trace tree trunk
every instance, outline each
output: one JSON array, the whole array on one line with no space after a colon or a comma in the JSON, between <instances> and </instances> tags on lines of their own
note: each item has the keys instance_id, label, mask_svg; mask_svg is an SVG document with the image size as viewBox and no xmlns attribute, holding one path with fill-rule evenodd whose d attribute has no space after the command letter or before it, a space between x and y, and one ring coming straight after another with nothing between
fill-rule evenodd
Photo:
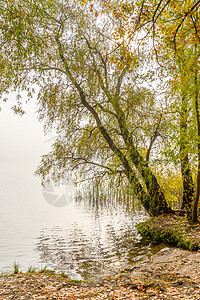
<instances>
[{"instance_id":1,"label":"tree trunk","mask_svg":"<svg viewBox=\"0 0 200 300\"><path fill-rule=\"evenodd\" d=\"M120 128L123 139L127 148L127 154L132 162L130 163L126 157L115 144L113 140L101 122L100 118L97 112L93 106L86 100L86 96L80 85L73 76L70 70L66 60L63 53L63 47L61 43L57 37L56 40L60 57L65 67L66 74L71 81L74 86L77 90L79 94L81 103L93 116L96 121L97 126L102 135L106 141L110 148L118 157L122 163L127 177L130 183L133 187L135 189L135 193L139 194L139 196L143 205L149 213L150 215L155 216L159 215L163 213L170 213L171 209L168 205L165 198L164 194L159 185L155 176L152 172L148 165L148 164L140 154L134 145L131 133L129 132L126 120L124 113L119 104L119 98L117 97L113 100L107 91L107 96L116 112L117 116L117 120ZM131 165L133 164L142 176L147 188L147 193L138 179Z\"/></svg>"},{"instance_id":2,"label":"tree trunk","mask_svg":"<svg viewBox=\"0 0 200 300\"><path fill-rule=\"evenodd\" d=\"M133 139L131 133L129 132L124 113L120 106L116 98L112 103L117 115L117 118L123 139L128 150L127 152L132 162L140 173L146 185L149 197L148 196L149 202L149 214L153 216L159 215L163 213L171 213L172 211L168 205L163 192L156 178L148 164L140 154L134 145Z\"/></svg>"},{"instance_id":3,"label":"tree trunk","mask_svg":"<svg viewBox=\"0 0 200 300\"><path fill-rule=\"evenodd\" d=\"M195 52L197 56L196 60L197 64L196 63L195 78L195 108L197 125L198 141L197 147L198 155L198 169L197 173L196 190L195 198L194 200L192 214L192 220L194 223L197 222L197 212L199 199L200 193L200 119L199 102L198 79L198 61L197 48L197 44L195 44Z\"/></svg>"},{"instance_id":4,"label":"tree trunk","mask_svg":"<svg viewBox=\"0 0 200 300\"><path fill-rule=\"evenodd\" d=\"M192 222L195 223L198 221L197 214L198 206L200 191L200 162L198 165L198 171L196 185L196 190L195 197L193 205L192 216Z\"/></svg>"},{"instance_id":5,"label":"tree trunk","mask_svg":"<svg viewBox=\"0 0 200 300\"><path fill-rule=\"evenodd\" d=\"M193 183L191 171L189 165L188 153L187 152L183 158L181 158L181 170L183 186L183 195L181 209L184 209L191 210L195 192L194 189L194 183Z\"/></svg>"},{"instance_id":6,"label":"tree trunk","mask_svg":"<svg viewBox=\"0 0 200 300\"><path fill-rule=\"evenodd\" d=\"M171 213L172 211L170 207L168 205L163 192L157 180L157 179L151 170L148 166L146 166L142 168L141 173L146 184L149 195L150 202L149 205L149 213L154 216L161 215L159 214L166 213Z\"/></svg>"},{"instance_id":7,"label":"tree trunk","mask_svg":"<svg viewBox=\"0 0 200 300\"><path fill-rule=\"evenodd\" d=\"M185 95L182 98L181 116L180 123L180 151L181 169L183 188L183 196L181 209L186 209L190 210L192 208L192 204L194 197L194 185L192 177L192 173L189 164L189 160L187 148L187 141L185 140L185 136L187 133L187 123L188 119L187 114L188 116L187 107L187 101Z\"/></svg>"}]
</instances>

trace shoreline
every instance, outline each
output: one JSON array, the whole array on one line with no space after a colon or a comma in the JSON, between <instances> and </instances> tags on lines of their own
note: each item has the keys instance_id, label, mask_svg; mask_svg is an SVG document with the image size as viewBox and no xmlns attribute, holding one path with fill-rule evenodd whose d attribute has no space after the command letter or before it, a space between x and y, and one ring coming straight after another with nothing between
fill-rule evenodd
<instances>
[{"instance_id":1,"label":"shoreline","mask_svg":"<svg viewBox=\"0 0 200 300\"><path fill-rule=\"evenodd\" d=\"M40 300L45 299L77 299L86 299L90 300L101 299L160 299L186 299L195 300L200 299L200 251L193 252L176 248L162 250L158 253L153 255L148 259L134 264L132 269L124 269L114 276L110 276L97 282L87 282L72 280L64 274L55 274L51 271L45 270L37 272L32 272L4 275L0 275L0 299L23 299L27 300L32 299L36 299Z\"/></svg>"},{"instance_id":2,"label":"shoreline","mask_svg":"<svg viewBox=\"0 0 200 300\"><path fill-rule=\"evenodd\" d=\"M192 251L196 251L200 250L200 223L193 224L188 221L186 216L179 216L177 213L172 215L161 215L157 217L152 217L148 219L144 222L138 223L137 228L138 232L144 237L148 239L152 240L158 243L162 242L172 246L176 246L176 247Z\"/></svg>"},{"instance_id":3,"label":"shoreline","mask_svg":"<svg viewBox=\"0 0 200 300\"><path fill-rule=\"evenodd\" d=\"M88 282L73 280L63 273L58 275L52 271L44 269L36 272L34 268L29 268L29 272L25 273L20 273L16 264L14 274L0 275L0 300L22 299L27 300L35 299L39 300L46 299L58 299L62 300L73 299L84 299L89 300L108 299L112 300L119 299L164 299L168 300L185 299L196 300L200 299L200 224L190 224L185 217L181 217L177 215L165 215L157 217L150 218L146 221L138 225L139 232L144 236L151 239L151 241L163 242L180 247L165 248L145 259L134 264L132 268L128 268L120 271L114 275L108 276L96 282ZM183 248L190 249L185 251Z\"/></svg>"}]
</instances>

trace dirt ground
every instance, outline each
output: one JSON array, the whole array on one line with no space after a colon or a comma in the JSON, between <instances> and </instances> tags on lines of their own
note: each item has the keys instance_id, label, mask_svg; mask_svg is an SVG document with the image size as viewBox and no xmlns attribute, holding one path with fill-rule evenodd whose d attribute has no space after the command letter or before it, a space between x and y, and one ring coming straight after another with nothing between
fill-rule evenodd
<instances>
[{"instance_id":1,"label":"dirt ground","mask_svg":"<svg viewBox=\"0 0 200 300\"><path fill-rule=\"evenodd\" d=\"M141 262L135 265L133 270L131 270L131 276L132 280L137 279L143 284L147 286L152 284L153 290L155 289L156 285L160 291L156 296L152 295L147 295L146 299L193 299L197 300L200 299L200 251L193 252L176 248L172 248L160 252L156 255L152 256L148 261ZM147 289L146 294L151 290L150 285Z\"/></svg>"},{"instance_id":2,"label":"dirt ground","mask_svg":"<svg viewBox=\"0 0 200 300\"><path fill-rule=\"evenodd\" d=\"M114 276L106 278L94 283L78 282L69 279L60 275L53 275L42 272L28 273L21 273L14 275L0 275L0 300L21 299L27 300L32 299L66 299L91 299L108 299L112 300L117 299L173 299L185 299L196 300L200 299L200 252L192 252L175 248L167 248L145 261L136 263L132 269L126 269L122 271Z\"/></svg>"}]
</instances>

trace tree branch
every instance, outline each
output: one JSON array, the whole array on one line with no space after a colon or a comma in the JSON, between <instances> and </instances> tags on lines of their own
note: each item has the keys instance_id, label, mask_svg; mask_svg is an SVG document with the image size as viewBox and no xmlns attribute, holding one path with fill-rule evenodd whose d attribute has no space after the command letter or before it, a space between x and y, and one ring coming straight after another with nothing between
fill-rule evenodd
<instances>
[{"instance_id":1,"label":"tree branch","mask_svg":"<svg viewBox=\"0 0 200 300\"><path fill-rule=\"evenodd\" d=\"M101 122L99 116L94 108L87 102L85 94L81 87L74 77L72 75L69 69L66 59L65 59L62 45L58 37L56 37L56 41L58 46L58 50L60 58L65 67L66 73L73 84L76 88L79 94L81 103L93 116L96 122L98 128L107 143L109 147L121 161L124 168L124 171L129 181L135 188L135 192L141 195L141 201L146 209L148 210L149 206L148 196L145 191L138 179L135 173L131 167L126 157L125 156L118 148L115 144L111 137L108 133L106 129Z\"/></svg>"},{"instance_id":2,"label":"tree branch","mask_svg":"<svg viewBox=\"0 0 200 300\"><path fill-rule=\"evenodd\" d=\"M198 0L197 3L195 3L193 7L186 13L185 14L185 15L178 26L175 32L173 40L174 45L175 49L176 52L176 37L180 28L183 24L188 15L189 15L196 7L197 9L200 4L200 0Z\"/></svg>"},{"instance_id":3,"label":"tree branch","mask_svg":"<svg viewBox=\"0 0 200 300\"><path fill-rule=\"evenodd\" d=\"M195 33L199 40L200 42L200 36L198 35L198 31L196 25L196 23L192 16L191 17L195 30Z\"/></svg>"},{"instance_id":4,"label":"tree branch","mask_svg":"<svg viewBox=\"0 0 200 300\"><path fill-rule=\"evenodd\" d=\"M153 136L152 136L150 140L150 144L147 152L146 159L147 164L149 161L150 153L153 145L155 141L158 136L158 133L162 117L162 115L161 115L158 122L156 129Z\"/></svg>"},{"instance_id":5,"label":"tree branch","mask_svg":"<svg viewBox=\"0 0 200 300\"><path fill-rule=\"evenodd\" d=\"M118 79L118 80L116 88L116 95L114 96L119 96L120 92L121 84L122 86L123 79L128 69L128 66L126 66L123 70Z\"/></svg>"}]
</instances>

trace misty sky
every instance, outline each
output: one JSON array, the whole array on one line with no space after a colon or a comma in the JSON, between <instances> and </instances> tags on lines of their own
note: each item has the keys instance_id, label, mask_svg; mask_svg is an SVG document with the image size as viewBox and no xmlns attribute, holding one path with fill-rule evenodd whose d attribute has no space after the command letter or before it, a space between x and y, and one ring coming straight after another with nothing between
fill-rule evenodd
<instances>
[{"instance_id":1,"label":"misty sky","mask_svg":"<svg viewBox=\"0 0 200 300\"><path fill-rule=\"evenodd\" d=\"M50 146L49 137L45 137L43 133L43 128L42 124L37 121L37 116L35 112L35 106L31 103L26 104L26 114L22 116L17 115L16 116L11 108L14 100L12 96L11 96L8 103L1 103L0 120L0 160L15 159L31 159L40 160L40 156L46 153L50 150Z\"/></svg>"}]
</instances>

